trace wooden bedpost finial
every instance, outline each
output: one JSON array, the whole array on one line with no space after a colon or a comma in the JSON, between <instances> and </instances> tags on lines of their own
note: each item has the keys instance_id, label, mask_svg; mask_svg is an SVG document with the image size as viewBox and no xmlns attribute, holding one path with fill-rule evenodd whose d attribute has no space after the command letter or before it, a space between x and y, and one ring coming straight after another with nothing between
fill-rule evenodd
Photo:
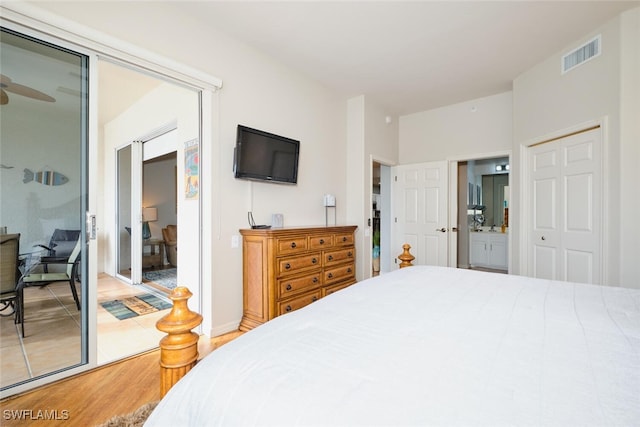
<instances>
[{"instance_id":1,"label":"wooden bedpost finial","mask_svg":"<svg viewBox=\"0 0 640 427\"><path fill-rule=\"evenodd\" d=\"M409 251L411 247L409 244L404 244L403 247L403 253L397 257L401 260L400 266L398 267L402 268L412 266L412 262L415 258Z\"/></svg>"},{"instance_id":2,"label":"wooden bedpost finial","mask_svg":"<svg viewBox=\"0 0 640 427\"><path fill-rule=\"evenodd\" d=\"M199 336L191 330L201 324L203 316L188 309L187 301L193 294L185 287L176 287L169 296L173 303L173 307L169 313L156 322L157 329L168 334L160 340L161 398L165 395L173 385L195 366L198 358L197 347Z\"/></svg>"}]
</instances>

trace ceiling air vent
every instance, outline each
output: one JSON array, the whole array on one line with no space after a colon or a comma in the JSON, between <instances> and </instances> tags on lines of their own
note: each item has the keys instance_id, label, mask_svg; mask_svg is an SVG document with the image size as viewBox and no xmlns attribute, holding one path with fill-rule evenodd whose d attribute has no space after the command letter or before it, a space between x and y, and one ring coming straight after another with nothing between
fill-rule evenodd
<instances>
[{"instance_id":1,"label":"ceiling air vent","mask_svg":"<svg viewBox=\"0 0 640 427\"><path fill-rule=\"evenodd\" d=\"M594 39L566 54L562 58L562 74L563 74L601 54L601 35L597 35Z\"/></svg>"}]
</instances>

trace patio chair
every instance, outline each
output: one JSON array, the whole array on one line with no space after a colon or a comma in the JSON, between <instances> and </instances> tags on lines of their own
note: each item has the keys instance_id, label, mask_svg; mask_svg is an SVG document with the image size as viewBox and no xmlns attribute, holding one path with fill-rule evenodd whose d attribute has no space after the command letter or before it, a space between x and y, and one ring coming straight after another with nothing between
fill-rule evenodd
<instances>
[{"instance_id":1,"label":"patio chair","mask_svg":"<svg viewBox=\"0 0 640 427\"><path fill-rule=\"evenodd\" d=\"M28 272L21 280L25 287L34 286L45 286L55 282L68 282L78 310L80 310L80 303L76 287L75 280L77 276L81 250L81 240L78 239L70 255L66 261L66 271L59 273L50 273L46 272L42 273L34 272ZM55 264L59 264L57 260Z\"/></svg>"},{"instance_id":2,"label":"patio chair","mask_svg":"<svg viewBox=\"0 0 640 427\"><path fill-rule=\"evenodd\" d=\"M40 255L40 262L43 266L45 272L48 272L48 264L66 264L67 260L72 252L76 244L80 237L80 230L71 230L55 229L50 239L48 247L42 244L35 245L46 250L46 254Z\"/></svg>"},{"instance_id":3,"label":"patio chair","mask_svg":"<svg viewBox=\"0 0 640 427\"><path fill-rule=\"evenodd\" d=\"M5 234L0 236L0 315L4 317L14 315L14 324L21 323L22 327L22 335L24 338L24 324L22 314L22 291L18 286L20 274L18 269L19 263L19 244L20 234ZM3 313L10 308L11 312Z\"/></svg>"}]
</instances>

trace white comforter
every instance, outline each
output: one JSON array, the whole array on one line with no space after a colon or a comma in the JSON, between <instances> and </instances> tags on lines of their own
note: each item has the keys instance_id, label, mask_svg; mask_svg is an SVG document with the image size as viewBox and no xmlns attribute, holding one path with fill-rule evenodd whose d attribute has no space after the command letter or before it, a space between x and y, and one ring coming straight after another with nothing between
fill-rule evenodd
<instances>
[{"instance_id":1,"label":"white comforter","mask_svg":"<svg viewBox=\"0 0 640 427\"><path fill-rule=\"evenodd\" d=\"M221 426L284 425L317 426L427 425L502 426L522 425L541 426L640 426L640 290L566 283L456 269L414 266L364 281L299 310L275 319L211 353L171 390L147 421L146 426Z\"/></svg>"}]
</instances>

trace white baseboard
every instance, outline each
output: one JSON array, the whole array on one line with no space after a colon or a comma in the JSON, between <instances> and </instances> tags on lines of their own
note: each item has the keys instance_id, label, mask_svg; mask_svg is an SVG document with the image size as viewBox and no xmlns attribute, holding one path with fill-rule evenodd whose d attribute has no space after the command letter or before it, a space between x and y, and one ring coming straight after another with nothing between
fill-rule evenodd
<instances>
[{"instance_id":1,"label":"white baseboard","mask_svg":"<svg viewBox=\"0 0 640 427\"><path fill-rule=\"evenodd\" d=\"M240 323L240 319L236 320L238 321L231 322L221 325L215 327L210 330L209 337L214 337L225 334L226 333L238 330L239 325Z\"/></svg>"}]
</instances>

